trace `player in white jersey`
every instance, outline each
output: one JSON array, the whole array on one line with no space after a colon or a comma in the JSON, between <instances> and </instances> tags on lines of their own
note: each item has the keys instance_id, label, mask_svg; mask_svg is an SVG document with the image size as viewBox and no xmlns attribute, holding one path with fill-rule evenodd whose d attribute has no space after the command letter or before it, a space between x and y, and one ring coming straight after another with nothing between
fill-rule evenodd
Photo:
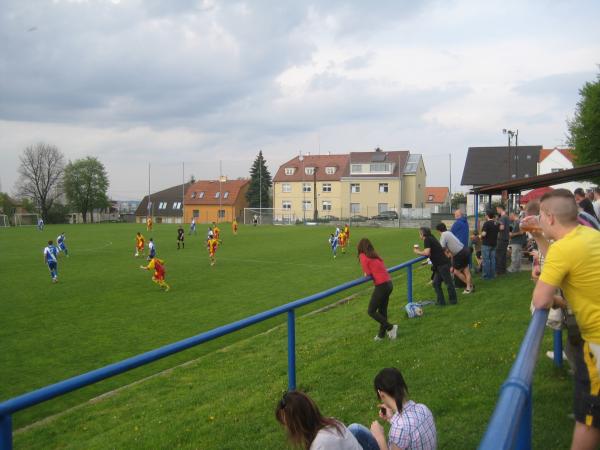
<instances>
[{"instance_id":1,"label":"player in white jersey","mask_svg":"<svg viewBox=\"0 0 600 450\"><path fill-rule=\"evenodd\" d=\"M58 236L56 241L57 241L58 250L62 252L68 257L68 248L67 250L65 239L66 241L65 234L64 232Z\"/></svg>"},{"instance_id":2,"label":"player in white jersey","mask_svg":"<svg viewBox=\"0 0 600 450\"><path fill-rule=\"evenodd\" d=\"M50 272L51 278L53 283L56 283L58 274L57 271L57 258L58 250L53 244L51 239L48 243L47 247L45 247L43 252L44 256L44 260L48 267Z\"/></svg>"}]
</instances>

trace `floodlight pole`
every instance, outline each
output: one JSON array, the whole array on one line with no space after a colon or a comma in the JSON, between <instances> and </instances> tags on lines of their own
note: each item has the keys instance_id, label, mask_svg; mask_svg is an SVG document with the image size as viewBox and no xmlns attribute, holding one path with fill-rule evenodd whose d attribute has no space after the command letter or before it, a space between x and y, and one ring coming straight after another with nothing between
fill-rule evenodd
<instances>
[{"instance_id":1,"label":"floodlight pole","mask_svg":"<svg viewBox=\"0 0 600 450\"><path fill-rule=\"evenodd\" d=\"M259 217L259 221L261 225L262 223L262 154L260 149L259 154Z\"/></svg>"},{"instance_id":2,"label":"floodlight pole","mask_svg":"<svg viewBox=\"0 0 600 450\"><path fill-rule=\"evenodd\" d=\"M303 214L303 223L306 224L306 208L305 199L304 178L304 158L301 152L300 151L299 159L302 164L302 186L303 200L302 204Z\"/></svg>"},{"instance_id":3,"label":"floodlight pole","mask_svg":"<svg viewBox=\"0 0 600 450\"><path fill-rule=\"evenodd\" d=\"M217 216L217 223L220 223L220 216L222 208L222 162L220 159L219 164L219 210Z\"/></svg>"}]
</instances>

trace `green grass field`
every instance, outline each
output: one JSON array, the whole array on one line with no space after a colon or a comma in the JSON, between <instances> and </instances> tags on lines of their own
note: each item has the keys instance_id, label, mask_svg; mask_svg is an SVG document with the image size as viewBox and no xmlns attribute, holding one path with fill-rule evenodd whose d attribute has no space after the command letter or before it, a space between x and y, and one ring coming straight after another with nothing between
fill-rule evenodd
<instances>
[{"instance_id":1,"label":"green grass field","mask_svg":"<svg viewBox=\"0 0 600 450\"><path fill-rule=\"evenodd\" d=\"M161 292L150 280L150 273L138 269L142 261L133 257L135 224L47 227L43 233L31 228L0 230L0 242L5 262L0 268L3 285L0 321L0 399L5 399L230 322L361 276L354 251L333 261L327 247L328 227L243 227L235 238L225 225L217 265L211 269L203 243L204 229L200 227L198 236L186 237L187 249L176 251L174 225L159 225L153 233L160 257L166 260L170 293ZM429 306L423 319L405 320L401 307L406 302L405 274L397 274L389 316L401 325L398 341L372 342L377 326L365 313L371 287L366 285L298 311L297 335L298 385L316 398L324 412L350 422L370 423L376 413L371 380L380 367L396 365L403 371L413 397L429 405L437 420L440 448L474 448L480 439L529 321L530 283L526 274L478 284L476 294L459 297L460 306L441 309ZM15 415L16 448L285 448L282 431L273 418L273 407L287 384L286 330L282 316ZM553 369L550 359L540 357L534 388L534 433L536 448L563 448L568 445L572 423L569 418L571 385L566 371ZM390 267L413 257L410 246L417 241L415 230L353 228L352 243L367 235ZM42 257L44 243L64 229L72 257L59 259L59 284L52 285ZM427 267L415 271L416 299L433 299ZM348 303L318 314L302 315L350 294L358 294ZM85 401L188 361L193 362L90 402ZM543 350L551 348L549 332ZM50 420L41 419L63 412Z\"/></svg>"}]
</instances>

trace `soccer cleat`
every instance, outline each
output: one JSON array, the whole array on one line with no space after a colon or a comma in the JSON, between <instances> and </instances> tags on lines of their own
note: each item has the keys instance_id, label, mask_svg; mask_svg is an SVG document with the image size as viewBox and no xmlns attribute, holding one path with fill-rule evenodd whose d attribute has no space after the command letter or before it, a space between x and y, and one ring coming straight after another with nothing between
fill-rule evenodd
<instances>
[{"instance_id":1,"label":"soccer cleat","mask_svg":"<svg viewBox=\"0 0 600 450\"><path fill-rule=\"evenodd\" d=\"M466 294L471 294L472 292L472 290L468 289L466 289L461 293Z\"/></svg>"},{"instance_id":2,"label":"soccer cleat","mask_svg":"<svg viewBox=\"0 0 600 450\"><path fill-rule=\"evenodd\" d=\"M392 340L397 338L397 335L398 325L393 325L392 329L388 331L387 332L387 336Z\"/></svg>"},{"instance_id":3,"label":"soccer cleat","mask_svg":"<svg viewBox=\"0 0 600 450\"><path fill-rule=\"evenodd\" d=\"M374 341L380 341L384 339L385 338L379 337L377 334L374 338Z\"/></svg>"}]
</instances>

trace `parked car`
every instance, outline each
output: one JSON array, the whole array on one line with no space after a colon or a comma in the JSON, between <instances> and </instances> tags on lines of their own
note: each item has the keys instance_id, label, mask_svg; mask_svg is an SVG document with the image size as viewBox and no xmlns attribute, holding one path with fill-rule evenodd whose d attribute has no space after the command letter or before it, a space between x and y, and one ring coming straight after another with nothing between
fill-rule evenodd
<instances>
[{"instance_id":1,"label":"parked car","mask_svg":"<svg viewBox=\"0 0 600 450\"><path fill-rule=\"evenodd\" d=\"M333 221L338 221L340 220L338 217L330 215L323 215L325 216L320 216L319 219L326 222Z\"/></svg>"},{"instance_id":2,"label":"parked car","mask_svg":"<svg viewBox=\"0 0 600 450\"><path fill-rule=\"evenodd\" d=\"M384 211L379 214L375 216L372 217L372 220L397 220L398 218L398 213L395 211Z\"/></svg>"},{"instance_id":3,"label":"parked car","mask_svg":"<svg viewBox=\"0 0 600 450\"><path fill-rule=\"evenodd\" d=\"M368 219L369 221L368 217L360 215L354 215L356 216L352 216L351 219L352 222L366 222Z\"/></svg>"}]
</instances>

